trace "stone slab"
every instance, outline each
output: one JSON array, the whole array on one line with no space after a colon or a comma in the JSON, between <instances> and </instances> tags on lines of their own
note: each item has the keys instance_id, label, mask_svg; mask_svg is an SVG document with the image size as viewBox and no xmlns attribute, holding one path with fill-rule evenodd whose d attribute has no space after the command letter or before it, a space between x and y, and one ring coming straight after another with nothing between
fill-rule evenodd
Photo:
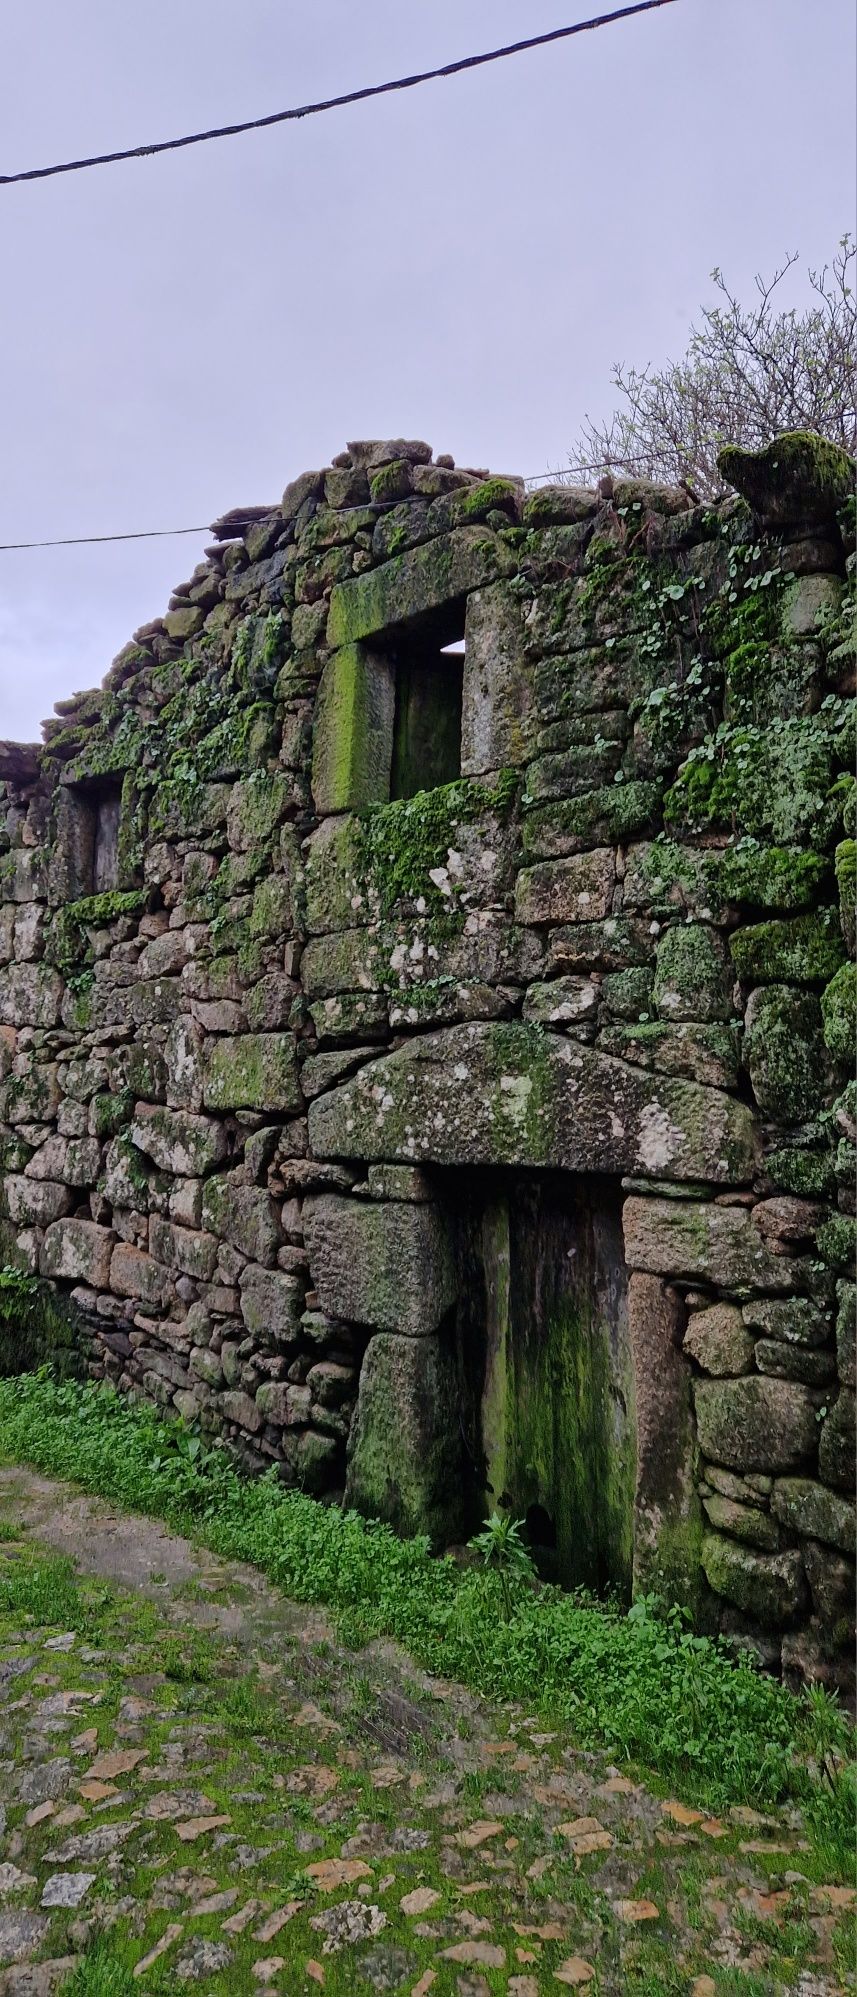
<instances>
[{"instance_id":1,"label":"stone slab","mask_svg":"<svg viewBox=\"0 0 857 1997\"><path fill-rule=\"evenodd\" d=\"M390 662L359 644L349 644L336 651L324 667L315 714L313 738L312 786L314 804L319 814L352 810L388 801L395 704L395 678Z\"/></svg>"},{"instance_id":2,"label":"stone slab","mask_svg":"<svg viewBox=\"0 0 857 1997\"><path fill-rule=\"evenodd\" d=\"M785 1471L799 1468L813 1457L817 1447L816 1400L807 1386L766 1375L737 1379L696 1381L695 1400L700 1449L714 1462L739 1471Z\"/></svg>"},{"instance_id":3,"label":"stone slab","mask_svg":"<svg viewBox=\"0 0 857 1997\"><path fill-rule=\"evenodd\" d=\"M741 1294L753 1289L771 1292L788 1292L793 1286L793 1270L788 1258L772 1254L746 1208L633 1196L626 1201L624 1209L625 1250L629 1266L657 1274L700 1278Z\"/></svg>"},{"instance_id":4,"label":"stone slab","mask_svg":"<svg viewBox=\"0 0 857 1997\"><path fill-rule=\"evenodd\" d=\"M728 1184L743 1184L753 1171L753 1133L749 1111L732 1097L696 1084L655 1077L581 1045L515 1022L462 1025L427 1037L363 1068L356 1078L309 1106L310 1138L316 1156L417 1163L520 1165L616 1173Z\"/></svg>"},{"instance_id":5,"label":"stone slab","mask_svg":"<svg viewBox=\"0 0 857 1997\"><path fill-rule=\"evenodd\" d=\"M434 1331L456 1298L456 1284L451 1243L446 1223L437 1206L426 1204L360 1202L332 1195L309 1198L304 1208L304 1227L313 1283L327 1315L410 1336L424 1336Z\"/></svg>"},{"instance_id":6,"label":"stone slab","mask_svg":"<svg viewBox=\"0 0 857 1997\"><path fill-rule=\"evenodd\" d=\"M398 556L362 577L337 585L332 592L327 629L327 642L334 647L348 645L392 630L414 618L441 607L512 572L515 560L488 528L466 526Z\"/></svg>"},{"instance_id":7,"label":"stone slab","mask_svg":"<svg viewBox=\"0 0 857 1997\"><path fill-rule=\"evenodd\" d=\"M248 1109L291 1113L301 1107L301 1095L297 1073L294 1035L276 1032L214 1038L206 1046L203 1086L203 1101L206 1108L217 1110Z\"/></svg>"}]
</instances>

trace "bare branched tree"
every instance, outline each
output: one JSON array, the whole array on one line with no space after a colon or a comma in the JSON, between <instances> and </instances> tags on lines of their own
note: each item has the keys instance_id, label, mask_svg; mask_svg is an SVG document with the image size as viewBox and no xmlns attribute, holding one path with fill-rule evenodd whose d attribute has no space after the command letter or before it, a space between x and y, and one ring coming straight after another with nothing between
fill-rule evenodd
<instances>
[{"instance_id":1,"label":"bare branched tree","mask_svg":"<svg viewBox=\"0 0 857 1997\"><path fill-rule=\"evenodd\" d=\"M696 499L715 498L725 489L716 464L717 451L727 442L756 449L784 430L804 429L818 433L854 453L857 448L857 311L852 284L856 245L848 234L842 238L832 264L807 274L815 296L803 311L781 308L776 293L798 256L790 255L769 281L756 277L758 300L742 306L718 268L711 275L722 302L702 308L701 324L692 328L685 357L660 369L614 366L612 378L624 401L607 424L586 421L562 477L569 482L615 472L685 486Z\"/></svg>"}]
</instances>

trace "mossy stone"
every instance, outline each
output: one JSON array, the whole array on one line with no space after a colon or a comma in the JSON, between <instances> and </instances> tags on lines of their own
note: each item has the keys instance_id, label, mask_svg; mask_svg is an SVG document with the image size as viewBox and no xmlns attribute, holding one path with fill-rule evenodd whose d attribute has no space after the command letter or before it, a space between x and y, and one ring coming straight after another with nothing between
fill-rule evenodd
<instances>
[{"instance_id":1,"label":"mossy stone","mask_svg":"<svg viewBox=\"0 0 857 1997\"><path fill-rule=\"evenodd\" d=\"M854 956L857 931L857 843L852 837L844 840L837 846L835 856L835 869L840 901L840 918L843 936L850 954Z\"/></svg>"},{"instance_id":2,"label":"mossy stone","mask_svg":"<svg viewBox=\"0 0 857 1997\"><path fill-rule=\"evenodd\" d=\"M130 1143L163 1172L188 1177L200 1176L222 1162L228 1150L227 1134L223 1125L208 1118L187 1111L138 1103L129 1132Z\"/></svg>"},{"instance_id":3,"label":"mossy stone","mask_svg":"<svg viewBox=\"0 0 857 1997\"><path fill-rule=\"evenodd\" d=\"M700 830L717 829L770 841L784 847L807 843L817 850L824 849L839 824L841 802L833 787L844 747L840 736L820 714L769 720L765 726L738 726L721 739L710 738L685 761L664 801L665 823Z\"/></svg>"},{"instance_id":4,"label":"mossy stone","mask_svg":"<svg viewBox=\"0 0 857 1997\"><path fill-rule=\"evenodd\" d=\"M732 1014L732 977L723 944L718 934L703 924L689 923L674 926L667 930L658 943L653 996L655 1006L662 1017L671 1020L725 1020Z\"/></svg>"},{"instance_id":5,"label":"mossy stone","mask_svg":"<svg viewBox=\"0 0 857 1997\"><path fill-rule=\"evenodd\" d=\"M486 527L464 526L400 555L357 578L337 585L332 592L326 638L331 647L344 647L395 629L409 620L445 606L467 593L512 573L516 563L497 536Z\"/></svg>"},{"instance_id":6,"label":"mossy stone","mask_svg":"<svg viewBox=\"0 0 857 1997\"><path fill-rule=\"evenodd\" d=\"M855 1221L851 1217L838 1214L833 1216L818 1229L816 1243L819 1254L827 1264L850 1275L853 1271L855 1258Z\"/></svg>"},{"instance_id":7,"label":"mossy stone","mask_svg":"<svg viewBox=\"0 0 857 1997\"><path fill-rule=\"evenodd\" d=\"M256 850L270 845L289 803L289 784L281 773L270 774L260 769L249 778L236 784L230 793L227 812L228 833L231 846L239 852Z\"/></svg>"},{"instance_id":8,"label":"mossy stone","mask_svg":"<svg viewBox=\"0 0 857 1997\"><path fill-rule=\"evenodd\" d=\"M703 1501L705 1514L713 1527L744 1544L754 1546L764 1551L778 1552L780 1544L780 1534L776 1522L765 1512L758 1508L715 1493Z\"/></svg>"},{"instance_id":9,"label":"mossy stone","mask_svg":"<svg viewBox=\"0 0 857 1997\"><path fill-rule=\"evenodd\" d=\"M304 1207L305 1236L313 1285L328 1316L420 1338L435 1331L455 1300L457 1289L450 1234L444 1215L436 1205L354 1200L331 1193L311 1198Z\"/></svg>"},{"instance_id":10,"label":"mossy stone","mask_svg":"<svg viewBox=\"0 0 857 1997\"><path fill-rule=\"evenodd\" d=\"M400 459L388 462L370 471L368 479L368 489L372 503L385 504L408 498L412 490L412 469L408 460Z\"/></svg>"},{"instance_id":11,"label":"mossy stone","mask_svg":"<svg viewBox=\"0 0 857 1997\"><path fill-rule=\"evenodd\" d=\"M163 835L176 839L205 838L225 823L230 787L227 783L181 781L169 779L160 783L151 796L149 807L149 834L151 839Z\"/></svg>"},{"instance_id":12,"label":"mossy stone","mask_svg":"<svg viewBox=\"0 0 857 1997\"><path fill-rule=\"evenodd\" d=\"M743 1322L740 1310L734 1305L721 1303L691 1314L683 1342L683 1351L694 1359L704 1373L714 1377L735 1377L749 1373L753 1365L754 1342Z\"/></svg>"},{"instance_id":13,"label":"mossy stone","mask_svg":"<svg viewBox=\"0 0 857 1997\"><path fill-rule=\"evenodd\" d=\"M203 1101L206 1108L216 1110L248 1109L291 1113L302 1106L295 1056L295 1043L292 1033L271 1033L216 1037L206 1046L203 1080Z\"/></svg>"},{"instance_id":14,"label":"mossy stone","mask_svg":"<svg viewBox=\"0 0 857 1997\"><path fill-rule=\"evenodd\" d=\"M205 1229L222 1237L254 1262L269 1268L274 1262L276 1253L283 1239L279 1207L264 1189L247 1186L230 1173L206 1180L202 1197L202 1224Z\"/></svg>"},{"instance_id":15,"label":"mossy stone","mask_svg":"<svg viewBox=\"0 0 857 1997\"><path fill-rule=\"evenodd\" d=\"M796 1551L768 1554L757 1552L733 1539L711 1532L704 1535L702 1546L702 1565L711 1589L764 1626L778 1628L786 1626L795 1620L805 1605L807 1591L800 1554Z\"/></svg>"},{"instance_id":16,"label":"mossy stone","mask_svg":"<svg viewBox=\"0 0 857 1997\"><path fill-rule=\"evenodd\" d=\"M189 604L165 613L164 626L169 638L181 643L194 635L201 629L204 619L204 611L198 606Z\"/></svg>"},{"instance_id":17,"label":"mossy stone","mask_svg":"<svg viewBox=\"0 0 857 1997\"><path fill-rule=\"evenodd\" d=\"M370 1517L382 1519L403 1535L426 1535L435 1546L443 1547L460 1535L463 1523L458 1373L449 1347L437 1334L413 1339L382 1332L369 1341L361 1372L359 1396L350 1439L345 1504Z\"/></svg>"},{"instance_id":18,"label":"mossy stone","mask_svg":"<svg viewBox=\"0 0 857 1997\"><path fill-rule=\"evenodd\" d=\"M598 510L598 496L594 491L580 486L546 485L526 495L523 507L523 521L525 526L536 529L557 525L570 524L591 518Z\"/></svg>"},{"instance_id":19,"label":"mossy stone","mask_svg":"<svg viewBox=\"0 0 857 1997\"><path fill-rule=\"evenodd\" d=\"M521 510L521 489L514 481L500 477L492 477L474 484L469 484L439 496L433 503L430 510L430 523L437 533L485 521L494 526L506 524L506 520L517 521ZM494 519L495 514L506 518Z\"/></svg>"},{"instance_id":20,"label":"mossy stone","mask_svg":"<svg viewBox=\"0 0 857 1997\"><path fill-rule=\"evenodd\" d=\"M799 1346L814 1347L823 1346L828 1340L830 1333L830 1321L810 1299L797 1297L783 1298L756 1298L744 1305L742 1313L745 1324L769 1338Z\"/></svg>"},{"instance_id":21,"label":"mossy stone","mask_svg":"<svg viewBox=\"0 0 857 1997\"><path fill-rule=\"evenodd\" d=\"M853 1556L855 1539L855 1506L816 1481L808 1478L782 1478L776 1480L771 1497L771 1508L774 1514L789 1530L833 1546Z\"/></svg>"},{"instance_id":22,"label":"mossy stone","mask_svg":"<svg viewBox=\"0 0 857 1997\"><path fill-rule=\"evenodd\" d=\"M251 936L269 937L279 941L292 933L296 926L296 915L292 885L283 874L271 874L255 887L249 923Z\"/></svg>"},{"instance_id":23,"label":"mossy stone","mask_svg":"<svg viewBox=\"0 0 857 1997\"><path fill-rule=\"evenodd\" d=\"M656 1020L599 1026L598 1045L602 1050L659 1073L679 1076L714 1088L733 1089L737 1085L739 1065L739 1027L689 1022L673 1024Z\"/></svg>"},{"instance_id":24,"label":"mossy stone","mask_svg":"<svg viewBox=\"0 0 857 1997\"><path fill-rule=\"evenodd\" d=\"M811 1386L826 1386L832 1379L836 1370L833 1355L828 1351L811 1350L785 1344L775 1339L762 1340L756 1342L755 1357L758 1372L768 1376L803 1382Z\"/></svg>"},{"instance_id":25,"label":"mossy stone","mask_svg":"<svg viewBox=\"0 0 857 1997\"><path fill-rule=\"evenodd\" d=\"M836 1324L837 1368L842 1385L855 1388L855 1320L857 1316L857 1286L851 1281L844 1279L837 1284L838 1310Z\"/></svg>"},{"instance_id":26,"label":"mossy stone","mask_svg":"<svg viewBox=\"0 0 857 1997\"><path fill-rule=\"evenodd\" d=\"M822 1104L824 1093L824 1057L821 1011L817 997L785 985L775 984L754 990L747 1008L744 1043L744 1057L757 1103L764 1114L786 1125L800 1123L813 1115Z\"/></svg>"},{"instance_id":27,"label":"mossy stone","mask_svg":"<svg viewBox=\"0 0 857 1997\"><path fill-rule=\"evenodd\" d=\"M695 1398L700 1447L704 1455L718 1463L742 1472L786 1470L799 1467L814 1454L817 1438L815 1403L806 1385L759 1375L735 1380L701 1380L696 1383Z\"/></svg>"},{"instance_id":28,"label":"mossy stone","mask_svg":"<svg viewBox=\"0 0 857 1997\"><path fill-rule=\"evenodd\" d=\"M754 1137L749 1111L727 1094L689 1082L650 1076L583 1044L516 1022L465 1025L425 1036L361 1070L357 1077L310 1105L310 1137L315 1155L418 1163L426 1157L447 1164L536 1166L575 1171L588 1170L595 1155L603 1170L723 1184L744 1183L753 1171ZM752 1269L768 1261L757 1232L753 1229ZM728 1226L732 1211L716 1209Z\"/></svg>"},{"instance_id":29,"label":"mossy stone","mask_svg":"<svg viewBox=\"0 0 857 1997\"><path fill-rule=\"evenodd\" d=\"M305 869L306 926L310 935L334 933L358 926L369 919L362 860L362 825L354 814L342 814L325 819L308 840Z\"/></svg>"},{"instance_id":30,"label":"mossy stone","mask_svg":"<svg viewBox=\"0 0 857 1997\"><path fill-rule=\"evenodd\" d=\"M819 1444L819 1473L825 1483L852 1494L855 1486L855 1394L842 1388L835 1403L823 1422Z\"/></svg>"},{"instance_id":31,"label":"mossy stone","mask_svg":"<svg viewBox=\"0 0 857 1997\"><path fill-rule=\"evenodd\" d=\"M729 444L719 452L717 462L723 477L742 494L763 526L779 528L832 522L854 489L855 461L840 447L813 432L798 430L780 433L769 444L756 451Z\"/></svg>"},{"instance_id":32,"label":"mossy stone","mask_svg":"<svg viewBox=\"0 0 857 1997\"><path fill-rule=\"evenodd\" d=\"M313 739L312 792L318 814L361 809L370 804L386 802L389 792L396 688L390 662L357 643L342 646L325 665L316 706Z\"/></svg>"},{"instance_id":33,"label":"mossy stone","mask_svg":"<svg viewBox=\"0 0 857 1997\"><path fill-rule=\"evenodd\" d=\"M786 1146L769 1153L765 1161L767 1174L775 1188L804 1197L828 1197L835 1189L835 1176L833 1160L829 1151L805 1150L795 1147Z\"/></svg>"},{"instance_id":34,"label":"mossy stone","mask_svg":"<svg viewBox=\"0 0 857 1997\"><path fill-rule=\"evenodd\" d=\"M841 966L825 989L821 1001L821 1009L825 1042L835 1061L842 1066L853 1067L857 1034L857 967L851 961Z\"/></svg>"},{"instance_id":35,"label":"mossy stone","mask_svg":"<svg viewBox=\"0 0 857 1997\"><path fill-rule=\"evenodd\" d=\"M837 911L826 907L816 914L799 916L791 921L772 920L735 931L730 938L730 950L737 973L742 978L768 982L820 982L831 978L841 962L843 951Z\"/></svg>"},{"instance_id":36,"label":"mossy stone","mask_svg":"<svg viewBox=\"0 0 857 1997\"><path fill-rule=\"evenodd\" d=\"M642 1015L647 1015L651 1012L654 975L653 971L643 966L632 966L625 970L605 974L602 984L602 1001L611 1017L631 1022L639 1022Z\"/></svg>"},{"instance_id":37,"label":"mossy stone","mask_svg":"<svg viewBox=\"0 0 857 1997\"><path fill-rule=\"evenodd\" d=\"M58 970L49 963L23 962L12 964L0 971L0 1017L6 1025L18 1027L54 1028L59 1022L63 997L63 982Z\"/></svg>"},{"instance_id":38,"label":"mossy stone","mask_svg":"<svg viewBox=\"0 0 857 1997\"><path fill-rule=\"evenodd\" d=\"M654 783L634 781L624 784L605 785L527 812L523 825L524 853L533 858L559 857L596 845L622 843L657 823L661 807L661 790Z\"/></svg>"},{"instance_id":39,"label":"mossy stone","mask_svg":"<svg viewBox=\"0 0 857 1997\"><path fill-rule=\"evenodd\" d=\"M794 911L816 905L819 888L831 871L828 856L797 847L763 845L751 838L719 851L685 845L664 838L632 849L628 856L624 889L624 907L646 907L656 914L682 909L715 923L726 920L734 907Z\"/></svg>"}]
</instances>

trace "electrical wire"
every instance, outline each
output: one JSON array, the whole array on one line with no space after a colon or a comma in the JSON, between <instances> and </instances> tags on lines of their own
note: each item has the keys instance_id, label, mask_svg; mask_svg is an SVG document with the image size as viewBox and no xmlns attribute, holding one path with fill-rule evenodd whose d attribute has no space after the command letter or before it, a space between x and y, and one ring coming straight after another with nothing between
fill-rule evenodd
<instances>
[{"instance_id":1,"label":"electrical wire","mask_svg":"<svg viewBox=\"0 0 857 1997\"><path fill-rule=\"evenodd\" d=\"M0 186L33 181L173 151L317 115L396 92L412 89L425 83L450 77L529 51L580 35L670 4L674 0L633 0L633 4L495 49L392 80L263 116L188 134L175 138L7 174L0 174Z\"/></svg>"},{"instance_id":2,"label":"electrical wire","mask_svg":"<svg viewBox=\"0 0 857 1997\"><path fill-rule=\"evenodd\" d=\"M68 537L0 544L0 552L15 551L86 545L93 545L156 538L164 538L195 534L208 534L214 531L209 525L160 530L143 530L113 534ZM588 471L604 472L604 461L595 461L590 464L577 464L565 473L546 472L526 477L523 483L529 488L541 483L555 483L559 485L571 482L571 475ZM645 457L635 458L630 457L622 459L622 465L614 468L620 478L626 466L633 464L647 464L650 460Z\"/></svg>"},{"instance_id":3,"label":"electrical wire","mask_svg":"<svg viewBox=\"0 0 857 1997\"><path fill-rule=\"evenodd\" d=\"M146 530L104 535L68 537L6 544L0 544L0 552L58 547L85 545L205 533L211 530L206 527L188 527L168 530Z\"/></svg>"}]
</instances>

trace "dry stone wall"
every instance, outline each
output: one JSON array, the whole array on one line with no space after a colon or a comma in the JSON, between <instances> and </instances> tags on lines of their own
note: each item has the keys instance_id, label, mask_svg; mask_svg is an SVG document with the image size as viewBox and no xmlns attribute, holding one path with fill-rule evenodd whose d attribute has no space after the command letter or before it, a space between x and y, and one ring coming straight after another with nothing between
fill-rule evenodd
<instances>
[{"instance_id":1,"label":"dry stone wall","mask_svg":"<svg viewBox=\"0 0 857 1997\"><path fill-rule=\"evenodd\" d=\"M4 1363L12 1368L51 1348L219 1435L244 1463L446 1539L462 1528L462 1379L449 1330L460 1286L455 1227L440 1169L608 1175L621 1192L636 1440L634 1582L688 1599L703 1624L755 1642L772 1667L841 1680L853 1625L854 1307L853 1258L854 784L849 633L854 583L852 466L831 448L798 436L725 461L737 495L715 509L640 482L525 492L521 482L458 469L419 442L353 443L330 468L297 478L277 506L240 510L216 523L204 561L113 662L101 689L61 701L40 745L0 744L0 1156L5 1260L50 1284L40 1305L10 1276L0 1297Z\"/></svg>"}]
</instances>

